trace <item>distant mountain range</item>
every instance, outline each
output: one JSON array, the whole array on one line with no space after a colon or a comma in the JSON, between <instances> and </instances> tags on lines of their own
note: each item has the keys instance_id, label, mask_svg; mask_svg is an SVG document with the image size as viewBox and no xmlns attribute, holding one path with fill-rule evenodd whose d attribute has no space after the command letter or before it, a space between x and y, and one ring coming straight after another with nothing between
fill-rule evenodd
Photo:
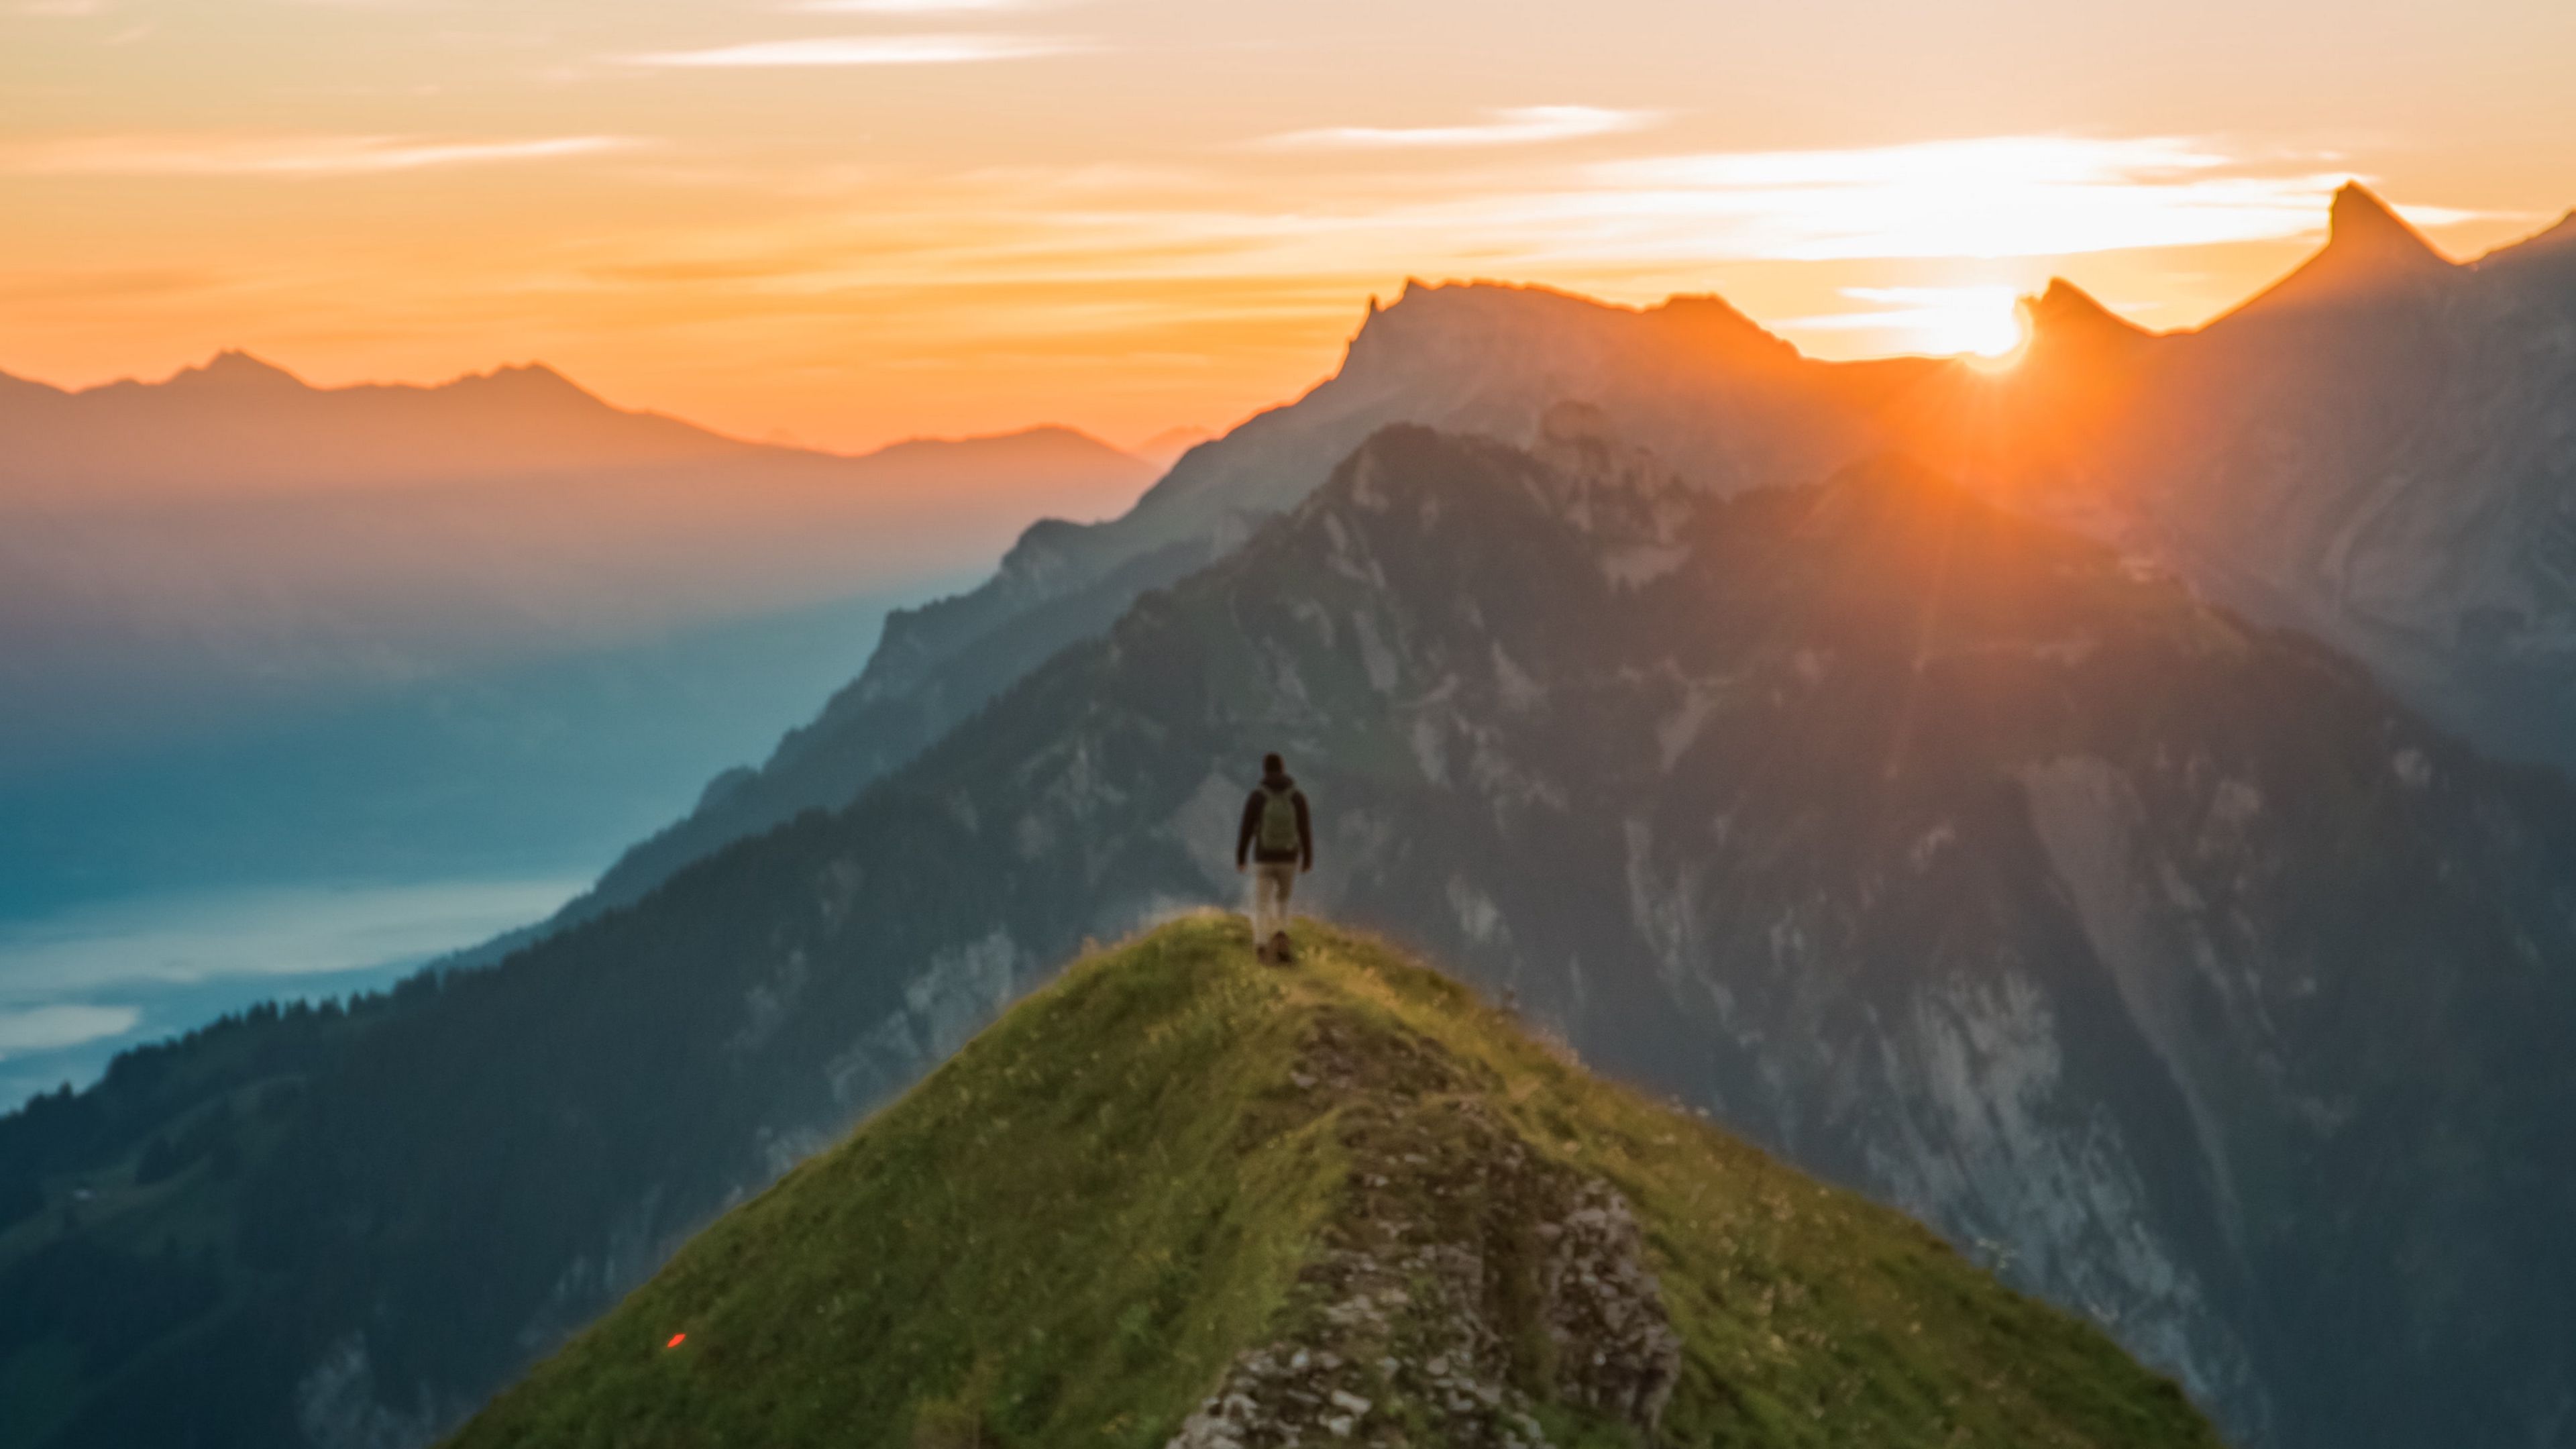
<instances>
[{"instance_id":1,"label":"distant mountain range","mask_svg":"<svg viewBox=\"0 0 2576 1449\"><path fill-rule=\"evenodd\" d=\"M21 772L111 754L470 666L571 651L864 593L891 594L988 563L1034 517L1103 517L1121 511L1151 479L1153 466L1065 428L1042 428L994 438L902 443L856 459L736 441L667 417L613 408L542 366L505 369L436 386L311 387L271 365L234 351L159 383L124 382L73 392L0 376L0 686L14 702L0 722L0 761Z\"/></svg>"},{"instance_id":2,"label":"distant mountain range","mask_svg":"<svg viewBox=\"0 0 2576 1449\"><path fill-rule=\"evenodd\" d=\"M1080 944L1233 892L1231 819L1259 750L1287 749L1327 830L1311 903L1433 946L1613 1071L1701 1105L1799 1163L1915 1211L2014 1281L2093 1317L2248 1443L2295 1449L2568 1441L2576 1432L2576 1164L2557 1145L2576 1107L2576 792L2557 770L2497 762L2558 718L2549 517L2567 501L2568 229L2455 268L2353 190L2320 257L2271 293L2194 335L2147 336L2063 285L2038 298L2020 366L1809 361L1712 298L1632 312L1540 290L1419 286L1367 321L1336 378L1183 458L1122 518L1033 528L977 591L897 617L864 675L756 774L728 778L561 921L492 969L430 975L345 1011L268 1013L122 1060L102 1087L0 1120L1 1298L70 1305L76 1283L117 1284L113 1311L40 1310L0 1329L0 1376L79 1361L47 1415L56 1442L419 1443L637 1283L693 1229L931 1069Z\"/></svg>"},{"instance_id":3,"label":"distant mountain range","mask_svg":"<svg viewBox=\"0 0 2576 1449\"><path fill-rule=\"evenodd\" d=\"M160 383L125 382L73 392L0 377L0 761L0 919L39 917L71 901L327 879L403 880L507 874L583 875L694 798L707 775L768 750L864 661L885 611L970 581L1033 519L1114 515L1152 481L1153 466L1068 429L902 443L856 459L741 442L669 418L614 408L542 366L507 368L437 386L312 387L260 360L231 351Z\"/></svg>"}]
</instances>

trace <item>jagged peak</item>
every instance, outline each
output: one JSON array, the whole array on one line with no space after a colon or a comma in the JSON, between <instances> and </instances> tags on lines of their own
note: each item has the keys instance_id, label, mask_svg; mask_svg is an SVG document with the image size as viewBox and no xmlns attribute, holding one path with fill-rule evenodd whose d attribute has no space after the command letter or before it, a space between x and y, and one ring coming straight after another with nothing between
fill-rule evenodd
<instances>
[{"instance_id":1,"label":"jagged peak","mask_svg":"<svg viewBox=\"0 0 2576 1449\"><path fill-rule=\"evenodd\" d=\"M1394 302L1381 305L1374 300L1347 348L1343 372L1368 359L1389 360L1417 357L1418 349L1480 344L1471 339L1495 329L1525 327L1538 318L1569 319L1577 314L1634 313L1631 309L1548 287L1480 279L1431 283L1410 276Z\"/></svg>"},{"instance_id":2,"label":"jagged peak","mask_svg":"<svg viewBox=\"0 0 2576 1449\"><path fill-rule=\"evenodd\" d=\"M1796 348L1715 293L1676 294L1644 313L1648 319L1679 331L1700 342L1716 342L1796 355Z\"/></svg>"},{"instance_id":3,"label":"jagged peak","mask_svg":"<svg viewBox=\"0 0 2576 1449\"><path fill-rule=\"evenodd\" d=\"M2328 238L2323 247L2285 277L2235 309L2228 317L2275 314L2322 304L2337 307L2356 301L2411 291L2415 285L2450 275L2459 269L2379 197L2357 181L2348 181L2336 191L2330 208Z\"/></svg>"},{"instance_id":4,"label":"jagged peak","mask_svg":"<svg viewBox=\"0 0 2576 1449\"><path fill-rule=\"evenodd\" d=\"M2022 298L2020 304L2035 333L2104 332L2122 336L2143 337L2154 335L2147 329L2118 314L2077 285L2062 277L2052 277L2040 295Z\"/></svg>"},{"instance_id":5,"label":"jagged peak","mask_svg":"<svg viewBox=\"0 0 2576 1449\"><path fill-rule=\"evenodd\" d=\"M2053 353L2073 349L2091 352L2129 348L2152 339L2156 334L2113 311L2083 289L2061 277L2052 277L2041 294L2021 297L2016 304L2024 327L2027 350Z\"/></svg>"},{"instance_id":6,"label":"jagged peak","mask_svg":"<svg viewBox=\"0 0 2576 1449\"><path fill-rule=\"evenodd\" d=\"M532 361L526 363L498 366L487 372L463 374L444 387L490 390L525 396L554 396L584 401L605 406L603 401L544 362Z\"/></svg>"},{"instance_id":7,"label":"jagged peak","mask_svg":"<svg viewBox=\"0 0 2576 1449\"><path fill-rule=\"evenodd\" d=\"M2355 179L2336 189L2330 206L2328 241L2322 256L2341 250L2365 254L2381 264L2412 265L2430 263L2447 266L2451 263L2415 228L2403 219L2392 207Z\"/></svg>"},{"instance_id":8,"label":"jagged peak","mask_svg":"<svg viewBox=\"0 0 2576 1449\"><path fill-rule=\"evenodd\" d=\"M1503 335L1555 335L1584 339L1586 346L1620 348L1634 339L1705 353L1795 359L1797 349L1715 294L1678 294L1650 307L1629 306L1543 285L1480 279L1432 283L1410 277L1392 304L1374 298L1349 346L1343 370L1348 375L1353 364L1409 366L1421 360L1425 349L1489 348Z\"/></svg>"},{"instance_id":9,"label":"jagged peak","mask_svg":"<svg viewBox=\"0 0 2576 1449\"><path fill-rule=\"evenodd\" d=\"M241 349L223 349L200 366L183 369L170 377L165 385L286 388L305 389L308 385L289 371Z\"/></svg>"}]
</instances>

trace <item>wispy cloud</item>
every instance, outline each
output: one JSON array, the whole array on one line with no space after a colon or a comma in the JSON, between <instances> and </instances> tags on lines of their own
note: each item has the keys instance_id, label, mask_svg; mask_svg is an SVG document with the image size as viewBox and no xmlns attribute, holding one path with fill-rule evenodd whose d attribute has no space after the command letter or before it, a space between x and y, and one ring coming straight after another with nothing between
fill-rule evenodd
<instances>
[{"instance_id":1,"label":"wispy cloud","mask_svg":"<svg viewBox=\"0 0 2576 1449\"><path fill-rule=\"evenodd\" d=\"M26 175L227 176L324 177L537 161L606 152L639 145L632 137L575 136L496 140L451 140L381 136L222 137L81 137L0 148L0 171Z\"/></svg>"},{"instance_id":2,"label":"wispy cloud","mask_svg":"<svg viewBox=\"0 0 2576 1449\"><path fill-rule=\"evenodd\" d=\"M801 228L791 249L800 260L752 285L787 297L976 285L1055 293L1101 285L1181 289L1195 279L1246 287L1261 278L1372 278L1393 259L1425 275L1512 276L1641 297L1705 282L1710 266L1743 261L2057 256L2107 250L2315 236L2343 173L2321 156L2245 156L2214 140L1997 137L1911 146L1653 156L1584 164L1503 152L1483 166L1453 165L1394 184L1364 175L1337 176L1322 190L1291 188L1263 166L1014 168L953 173L889 206L882 199L835 219L829 246ZM1859 321L1816 324L1822 332L1850 338L1870 329ZM1873 310L1929 306L1929 299L1886 297ZM2010 318L2008 299L1977 313Z\"/></svg>"},{"instance_id":3,"label":"wispy cloud","mask_svg":"<svg viewBox=\"0 0 2576 1449\"><path fill-rule=\"evenodd\" d=\"M1093 49L1089 43L1062 37L961 34L820 37L747 43L701 50L657 53L625 58L629 64L665 68L744 68L884 66L980 63L1066 54Z\"/></svg>"},{"instance_id":4,"label":"wispy cloud","mask_svg":"<svg viewBox=\"0 0 2576 1449\"><path fill-rule=\"evenodd\" d=\"M2240 157L2208 138L2003 136L1867 148L1698 154L1610 161L1590 168L1572 210L1666 226L1699 228L1737 255L1803 260L1912 257L2053 256L2132 248L2188 246L2294 237L2318 230L2332 189L2350 176L2329 155ZM2408 214L2434 226L2469 218L2473 213L2412 207Z\"/></svg>"},{"instance_id":5,"label":"wispy cloud","mask_svg":"<svg viewBox=\"0 0 2576 1449\"><path fill-rule=\"evenodd\" d=\"M1259 149L1281 151L1460 149L1535 145L1618 133L1642 128L1659 119L1659 113L1575 105L1552 105L1497 109L1486 113L1487 119L1472 124L1413 127L1331 127L1296 131L1267 137L1253 143Z\"/></svg>"},{"instance_id":6,"label":"wispy cloud","mask_svg":"<svg viewBox=\"0 0 2576 1449\"><path fill-rule=\"evenodd\" d=\"M1010 13L1050 8L1050 0L801 0L787 8L803 12L903 16Z\"/></svg>"},{"instance_id":7,"label":"wispy cloud","mask_svg":"<svg viewBox=\"0 0 2576 1449\"><path fill-rule=\"evenodd\" d=\"M0 1060L26 1052L54 1050L130 1032L141 1017L139 1009L131 1006L103 1006L76 1004L58 1004L17 1011L0 1010Z\"/></svg>"}]
</instances>

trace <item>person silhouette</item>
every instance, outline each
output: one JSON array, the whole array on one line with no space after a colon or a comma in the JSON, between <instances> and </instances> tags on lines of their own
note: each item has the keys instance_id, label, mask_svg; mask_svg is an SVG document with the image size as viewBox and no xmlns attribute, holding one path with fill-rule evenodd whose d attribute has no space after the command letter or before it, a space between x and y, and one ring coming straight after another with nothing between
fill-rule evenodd
<instances>
[{"instance_id":1,"label":"person silhouette","mask_svg":"<svg viewBox=\"0 0 2576 1449\"><path fill-rule=\"evenodd\" d=\"M1291 949L1287 931L1289 904L1297 876L1313 867L1313 843L1308 799L1285 769L1281 754L1265 754L1261 781L1248 797L1241 818L1235 850L1237 873L1245 872L1249 857L1254 878L1251 923L1257 958L1267 962L1286 962Z\"/></svg>"}]
</instances>

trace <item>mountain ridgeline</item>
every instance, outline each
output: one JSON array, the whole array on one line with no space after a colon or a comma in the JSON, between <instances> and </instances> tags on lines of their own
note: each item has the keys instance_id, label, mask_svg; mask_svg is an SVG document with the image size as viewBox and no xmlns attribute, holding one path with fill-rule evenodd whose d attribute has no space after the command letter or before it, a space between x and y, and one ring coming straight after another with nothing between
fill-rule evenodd
<instances>
[{"instance_id":1,"label":"mountain ridgeline","mask_svg":"<svg viewBox=\"0 0 2576 1449\"><path fill-rule=\"evenodd\" d=\"M667 1268L466 1425L457 1449L597 1444L1275 1446L1343 1439L1367 1445L1872 1444L2217 1445L2174 1383L2143 1372L2095 1329L2001 1288L1914 1223L1801 1175L1686 1113L1605 1084L1451 980L1367 938L1307 928L1295 970L1256 965L1240 921L1201 915L1089 957L981 1034L899 1102L697 1236Z\"/></svg>"},{"instance_id":2,"label":"mountain ridgeline","mask_svg":"<svg viewBox=\"0 0 2576 1449\"><path fill-rule=\"evenodd\" d=\"M1510 287L1416 288L1369 320L1333 380L1189 454L1124 518L1032 529L983 588L897 619L866 673L756 774L733 779L508 958L331 1010L271 1011L123 1058L100 1086L0 1120L0 1299L62 1305L0 1327L0 1392L43 1385L0 1443L413 1444L435 1437L649 1276L682 1242L930 1072L1081 945L1237 892L1229 849L1250 760L1282 748L1316 803L1323 838L1304 904L1423 946L1617 1076L1699 1107L1805 1169L1914 1214L2008 1282L2093 1320L2248 1445L2320 1449L2576 1440L2576 1166L2560 1144L2576 1097L2576 794L2557 770L2499 759L2564 747L2569 659L2556 529L2576 486L2563 406L2576 364L2576 232L2453 266L2356 189L2314 263L2196 334L2145 335L2063 285L2036 300L2021 366L1812 362L1708 298L1634 311ZM936 1387L960 1414L1046 1403L1012 1356Z\"/></svg>"},{"instance_id":3,"label":"mountain ridgeline","mask_svg":"<svg viewBox=\"0 0 2576 1449\"><path fill-rule=\"evenodd\" d=\"M1150 465L1063 427L963 440L916 440L854 458L730 439L664 416L615 408L543 366L506 368L436 386L316 387L246 354L229 353L159 383L122 382L73 392L0 376L0 683L14 703L0 721L0 784L339 703L460 668L541 659L865 593L888 594L988 568L1032 516L1104 517L1127 507L1153 478Z\"/></svg>"}]
</instances>

